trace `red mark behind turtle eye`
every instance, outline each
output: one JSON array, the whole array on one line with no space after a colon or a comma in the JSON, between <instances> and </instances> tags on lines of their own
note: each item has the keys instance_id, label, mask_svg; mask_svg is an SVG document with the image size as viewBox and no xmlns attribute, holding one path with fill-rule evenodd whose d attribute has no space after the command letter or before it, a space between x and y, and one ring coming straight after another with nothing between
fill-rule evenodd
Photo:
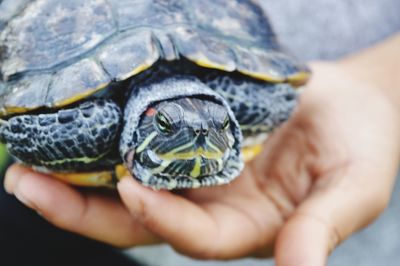
<instances>
[{"instance_id":1,"label":"red mark behind turtle eye","mask_svg":"<svg viewBox=\"0 0 400 266\"><path fill-rule=\"evenodd\" d=\"M155 108L151 107L147 109L145 113L146 116L154 116L156 113L157 112Z\"/></svg>"}]
</instances>

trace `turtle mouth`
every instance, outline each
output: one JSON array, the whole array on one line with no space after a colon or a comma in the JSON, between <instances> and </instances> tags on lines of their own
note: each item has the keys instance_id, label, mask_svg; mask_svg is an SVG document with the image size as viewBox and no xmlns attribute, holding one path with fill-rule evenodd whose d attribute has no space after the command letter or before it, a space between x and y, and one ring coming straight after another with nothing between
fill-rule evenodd
<instances>
[{"instance_id":1,"label":"turtle mouth","mask_svg":"<svg viewBox=\"0 0 400 266\"><path fill-rule=\"evenodd\" d=\"M148 150L143 152L139 155L149 161L145 165L137 160L134 160L134 165L132 171L134 177L144 185L156 189L169 189L198 188L208 186L227 184L238 175L243 167L243 163L240 159L240 151L236 149L227 149L221 158L217 159L204 158L201 154L189 159L162 160L155 152Z\"/></svg>"},{"instance_id":2,"label":"turtle mouth","mask_svg":"<svg viewBox=\"0 0 400 266\"><path fill-rule=\"evenodd\" d=\"M199 146L198 148L190 151L172 154L157 154L151 150L146 151L148 159L152 160L146 165L152 165L157 167L149 167L149 171L156 177L183 178L201 178L215 175L222 171L229 156L229 150L227 150L223 153L216 151L211 151Z\"/></svg>"},{"instance_id":3,"label":"turtle mouth","mask_svg":"<svg viewBox=\"0 0 400 266\"><path fill-rule=\"evenodd\" d=\"M144 150L140 147L136 150L135 159L125 161L133 162L132 172L134 177L140 181L143 185L157 189L196 188L200 187L225 184L236 177L241 168L241 161L239 158L237 147L233 145L234 141L233 137L228 137L226 141L217 139L213 141L206 137L202 138L196 137L186 143L172 148L165 142L161 142L165 145L149 145Z\"/></svg>"},{"instance_id":4,"label":"turtle mouth","mask_svg":"<svg viewBox=\"0 0 400 266\"><path fill-rule=\"evenodd\" d=\"M210 149L207 147L200 146L196 148L188 151L183 152L171 153L161 154L157 154L158 157L162 160L190 160L203 158L204 159L215 160L219 160L224 157L224 153L222 151L215 149Z\"/></svg>"}]
</instances>

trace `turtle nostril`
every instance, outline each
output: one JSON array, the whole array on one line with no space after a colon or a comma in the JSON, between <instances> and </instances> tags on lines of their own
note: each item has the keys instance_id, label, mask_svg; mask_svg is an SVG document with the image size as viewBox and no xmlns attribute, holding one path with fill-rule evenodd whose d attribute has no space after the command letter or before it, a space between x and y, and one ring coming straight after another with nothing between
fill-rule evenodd
<instances>
[{"instance_id":1,"label":"turtle nostril","mask_svg":"<svg viewBox=\"0 0 400 266\"><path fill-rule=\"evenodd\" d=\"M207 135L208 133L208 129L202 129L202 133L203 135Z\"/></svg>"},{"instance_id":2,"label":"turtle nostril","mask_svg":"<svg viewBox=\"0 0 400 266\"><path fill-rule=\"evenodd\" d=\"M201 131L200 129L195 129L194 131L196 135L199 135Z\"/></svg>"}]
</instances>

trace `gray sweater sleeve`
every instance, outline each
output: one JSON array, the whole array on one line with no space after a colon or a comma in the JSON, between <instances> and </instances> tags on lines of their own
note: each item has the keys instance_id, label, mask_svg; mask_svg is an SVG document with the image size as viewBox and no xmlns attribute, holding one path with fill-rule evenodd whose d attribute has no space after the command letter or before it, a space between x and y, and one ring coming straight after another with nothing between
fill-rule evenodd
<instances>
[{"instance_id":1,"label":"gray sweater sleeve","mask_svg":"<svg viewBox=\"0 0 400 266\"><path fill-rule=\"evenodd\" d=\"M283 1L269 0L258 0L262 4L268 15L282 44L288 48L291 52L300 58L305 60L322 59L334 59L349 54L378 42L400 30L400 0L322 0L318 1L300 0L287 0Z\"/></svg>"}]
</instances>

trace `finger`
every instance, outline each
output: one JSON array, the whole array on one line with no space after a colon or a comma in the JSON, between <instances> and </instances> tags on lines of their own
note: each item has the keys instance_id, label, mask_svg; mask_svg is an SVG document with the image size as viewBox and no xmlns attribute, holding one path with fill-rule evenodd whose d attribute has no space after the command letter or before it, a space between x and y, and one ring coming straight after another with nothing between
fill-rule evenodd
<instances>
[{"instance_id":1,"label":"finger","mask_svg":"<svg viewBox=\"0 0 400 266\"><path fill-rule=\"evenodd\" d=\"M146 227L171 245L180 252L193 257L208 259L222 259L239 257L266 246L266 243L271 243L278 226L277 220L268 208L262 207L253 209L251 203L255 201L237 198L235 204L228 204L222 201L214 200L210 202L196 203L185 198L166 191L154 191L139 184L131 178L125 178L117 185L123 201L134 216L141 220ZM203 191L213 190L219 188L210 188ZM268 205L261 201L260 206ZM201 189L197 192L202 193Z\"/></svg>"},{"instance_id":2,"label":"finger","mask_svg":"<svg viewBox=\"0 0 400 266\"><path fill-rule=\"evenodd\" d=\"M96 194L84 194L79 192L70 186L48 176L34 172L28 169L18 165L14 165L7 171L5 181L5 186L8 192L13 194L27 206L34 209L50 222L59 227L88 237L120 247L126 247L138 244L144 244L153 243L157 241L155 237L147 231L136 221L131 216L120 201L115 197Z\"/></svg>"},{"instance_id":3,"label":"finger","mask_svg":"<svg viewBox=\"0 0 400 266\"><path fill-rule=\"evenodd\" d=\"M326 261L330 246L337 241L336 235L332 234L328 224L318 218L313 217L310 215L294 215L288 222L281 231L278 240L276 248L276 262L278 266L282 265L287 266L319 266L326 265Z\"/></svg>"},{"instance_id":4,"label":"finger","mask_svg":"<svg viewBox=\"0 0 400 266\"><path fill-rule=\"evenodd\" d=\"M198 207L181 197L172 194L166 191L153 191L140 185L130 177L122 179L117 186L122 199L125 204L134 216L138 218L147 228L166 240L177 249L185 253L191 253L191 249L200 250L206 250L207 241L202 242L202 239L206 239L214 236L218 233L212 230L216 226L210 218ZM202 227L211 229L211 231L200 230L196 232L193 228L197 229Z\"/></svg>"},{"instance_id":5,"label":"finger","mask_svg":"<svg viewBox=\"0 0 400 266\"><path fill-rule=\"evenodd\" d=\"M366 170L361 171L355 166L342 171L337 172L333 178L329 178L330 182L334 182L335 186L321 187L317 187L310 197L300 205L296 211L282 229L277 240L275 254L277 265L282 265L289 266L293 265L300 266L304 265L311 266L320 266L326 264L328 254L343 240L356 231L370 223L381 213L388 203L392 182L384 182L378 187L368 179L377 177L375 171L367 171L366 167L361 167Z\"/></svg>"}]
</instances>

